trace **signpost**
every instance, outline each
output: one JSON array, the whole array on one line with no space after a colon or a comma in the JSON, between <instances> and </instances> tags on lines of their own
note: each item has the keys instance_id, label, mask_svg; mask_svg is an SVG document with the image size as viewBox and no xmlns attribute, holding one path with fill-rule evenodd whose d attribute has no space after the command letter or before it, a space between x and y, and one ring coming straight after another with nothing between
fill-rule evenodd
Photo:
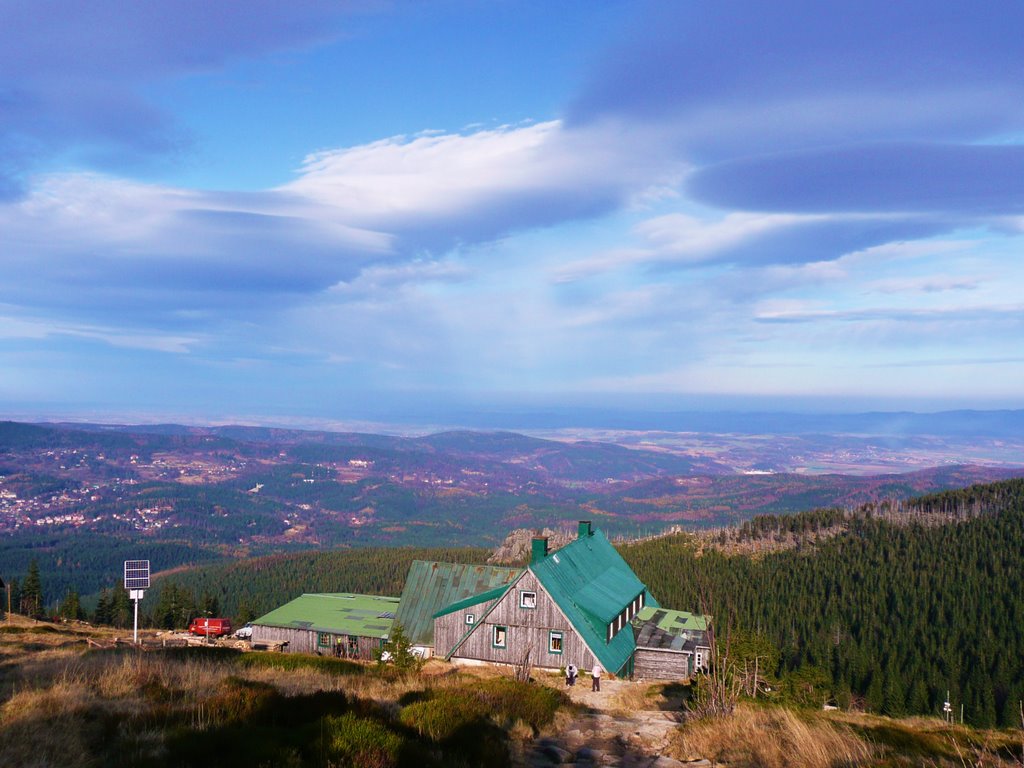
<instances>
[{"instance_id":1,"label":"signpost","mask_svg":"<svg viewBox=\"0 0 1024 768\"><path fill-rule=\"evenodd\" d=\"M138 603L143 598L144 590L150 588L150 560L129 560L124 562L124 587L129 591L130 597L134 602L134 624L133 643L138 644Z\"/></svg>"}]
</instances>

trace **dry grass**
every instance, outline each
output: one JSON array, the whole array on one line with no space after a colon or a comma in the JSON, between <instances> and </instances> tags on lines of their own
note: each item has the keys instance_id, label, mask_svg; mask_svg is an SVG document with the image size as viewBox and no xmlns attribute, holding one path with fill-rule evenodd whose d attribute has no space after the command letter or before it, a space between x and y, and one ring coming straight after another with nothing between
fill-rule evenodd
<instances>
[{"instance_id":1,"label":"dry grass","mask_svg":"<svg viewBox=\"0 0 1024 768\"><path fill-rule=\"evenodd\" d=\"M58 765L73 768L86 765L88 735L81 714L93 704L95 698L90 688L75 679L57 680L46 688L26 688L14 694L0 708L0 764L28 768L41 768Z\"/></svg>"},{"instance_id":2,"label":"dry grass","mask_svg":"<svg viewBox=\"0 0 1024 768\"><path fill-rule=\"evenodd\" d=\"M673 755L682 758L701 756L732 767L783 768L794 766L809 768L836 768L871 765L877 750L847 727L810 714L805 718L783 708L759 708L741 705L731 717L703 720L689 723L681 729L671 750Z\"/></svg>"},{"instance_id":3,"label":"dry grass","mask_svg":"<svg viewBox=\"0 0 1024 768\"><path fill-rule=\"evenodd\" d=\"M864 713L830 713L830 719L843 724L890 755L897 756L914 763L959 768L990 766L994 768L1021 768L1024 764L1024 736L1020 730L975 729L968 726L948 723L937 717L915 717L899 719Z\"/></svg>"},{"instance_id":4,"label":"dry grass","mask_svg":"<svg viewBox=\"0 0 1024 768\"><path fill-rule=\"evenodd\" d=\"M657 685L634 682L629 682L620 687L611 698L610 708L614 714L625 716L630 716L641 711L646 711L659 708L657 699L662 698L658 695Z\"/></svg>"},{"instance_id":5,"label":"dry grass","mask_svg":"<svg viewBox=\"0 0 1024 768\"><path fill-rule=\"evenodd\" d=\"M136 652L131 650L90 652L72 633L53 633L33 625L0 634L0 767L94 766L115 737L123 766L160 761L161 750L169 750L167 729L172 721L196 733L208 731L220 711L243 713L279 697L307 697L315 691L343 692L350 701L369 702L395 719L411 702L450 699L475 680L480 688L502 688L492 678L509 676L509 671L488 667L454 668L430 661L421 674L402 677L355 669L342 672L322 664L279 666L246 663L253 660L226 652ZM687 723L676 735L668 753L679 758L703 756L731 768L746 766L827 768L870 765L989 766L1022 768L1020 732L981 731L923 718L901 720L843 713L795 712L787 709L741 705L733 717ZM679 710L673 692L660 685L624 684L609 701L612 711L627 715L651 709ZM537 729L513 720L505 724L515 743L531 741ZM543 731L556 733L569 726L571 707L564 706ZM562 677L537 675L539 682L561 691Z\"/></svg>"}]
</instances>

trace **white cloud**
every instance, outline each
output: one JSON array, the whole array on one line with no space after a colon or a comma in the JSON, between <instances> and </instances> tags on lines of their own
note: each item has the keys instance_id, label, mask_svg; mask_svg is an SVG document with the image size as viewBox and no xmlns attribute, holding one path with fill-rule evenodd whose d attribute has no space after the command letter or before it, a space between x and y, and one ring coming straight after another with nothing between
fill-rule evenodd
<instances>
[{"instance_id":1,"label":"white cloud","mask_svg":"<svg viewBox=\"0 0 1024 768\"><path fill-rule=\"evenodd\" d=\"M99 341L115 347L175 353L186 353L202 341L202 337L195 335L191 336L141 332L135 333L119 328L69 324L27 319L15 316L0 316L0 340L25 340L40 341L50 338L67 337Z\"/></svg>"},{"instance_id":2,"label":"white cloud","mask_svg":"<svg viewBox=\"0 0 1024 768\"><path fill-rule=\"evenodd\" d=\"M409 137L399 136L355 147L320 152L307 157L296 180L277 190L326 207L330 214L355 225L388 231L402 231L433 227L451 227L454 240L471 239L474 232L483 232L483 239L507 231L523 229L612 210L637 197L664 195L664 186L676 184L681 176L681 164L667 160L660 150L664 137L648 131L630 130L612 122L571 130L558 120L462 133Z\"/></svg>"},{"instance_id":3,"label":"white cloud","mask_svg":"<svg viewBox=\"0 0 1024 768\"><path fill-rule=\"evenodd\" d=\"M891 278L869 282L865 286L865 292L875 292L887 294L920 293L939 293L951 291L970 291L977 290L979 286L979 280L975 278L960 278L943 275L932 275L920 277Z\"/></svg>"},{"instance_id":4,"label":"white cloud","mask_svg":"<svg viewBox=\"0 0 1024 768\"><path fill-rule=\"evenodd\" d=\"M653 245L658 258L671 258L686 262L698 262L708 260L723 250L735 247L772 232L810 222L826 220L830 217L812 215L731 213L718 220L708 220L680 213L675 213L648 219L635 227L634 231Z\"/></svg>"}]
</instances>

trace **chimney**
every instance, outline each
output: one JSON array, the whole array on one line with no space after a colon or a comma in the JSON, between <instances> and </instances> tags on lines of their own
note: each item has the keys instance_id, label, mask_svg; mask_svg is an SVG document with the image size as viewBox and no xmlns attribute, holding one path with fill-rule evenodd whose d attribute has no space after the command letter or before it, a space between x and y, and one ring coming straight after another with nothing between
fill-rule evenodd
<instances>
[{"instance_id":1,"label":"chimney","mask_svg":"<svg viewBox=\"0 0 1024 768\"><path fill-rule=\"evenodd\" d=\"M592 535L591 521L587 520L588 521L578 521L578 538L583 538Z\"/></svg>"},{"instance_id":2,"label":"chimney","mask_svg":"<svg viewBox=\"0 0 1024 768\"><path fill-rule=\"evenodd\" d=\"M532 540L531 555L531 564L537 563L546 558L548 551L548 538L546 537L535 536Z\"/></svg>"}]
</instances>

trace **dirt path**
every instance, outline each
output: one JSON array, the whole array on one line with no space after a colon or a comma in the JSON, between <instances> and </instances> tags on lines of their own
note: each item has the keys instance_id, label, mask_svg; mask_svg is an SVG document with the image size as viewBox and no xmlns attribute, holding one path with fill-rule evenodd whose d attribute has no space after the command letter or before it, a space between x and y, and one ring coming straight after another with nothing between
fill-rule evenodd
<instances>
[{"instance_id":1,"label":"dirt path","mask_svg":"<svg viewBox=\"0 0 1024 768\"><path fill-rule=\"evenodd\" d=\"M587 708L565 723L557 734L536 739L522 757L519 765L531 768L544 768L555 765L595 766L620 766L624 768L672 768L683 766L706 768L711 765L708 761L698 760L683 762L667 757L664 753L681 718L679 703L661 700L662 710L652 699L638 707L635 702L644 698L639 692L646 688L642 684L617 680L603 680L600 692L592 692L589 677L565 690L575 702Z\"/></svg>"}]
</instances>

